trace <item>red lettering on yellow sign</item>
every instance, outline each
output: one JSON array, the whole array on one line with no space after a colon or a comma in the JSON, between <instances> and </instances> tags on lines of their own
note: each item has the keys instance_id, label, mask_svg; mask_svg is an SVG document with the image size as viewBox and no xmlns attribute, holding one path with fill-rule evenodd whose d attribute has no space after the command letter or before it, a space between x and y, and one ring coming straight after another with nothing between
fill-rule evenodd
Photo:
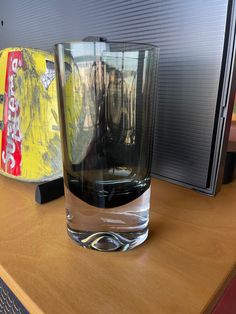
<instances>
[{"instance_id":1,"label":"red lettering on yellow sign","mask_svg":"<svg viewBox=\"0 0 236 314\"><path fill-rule=\"evenodd\" d=\"M13 51L8 53L8 57L6 74L5 87L4 119L4 128L2 134L2 141L1 164L1 168L7 173L12 175L17 176L21 175L22 143L22 137L20 131L20 105L15 96L15 88L14 84L18 69L22 66L22 51Z\"/></svg>"}]
</instances>

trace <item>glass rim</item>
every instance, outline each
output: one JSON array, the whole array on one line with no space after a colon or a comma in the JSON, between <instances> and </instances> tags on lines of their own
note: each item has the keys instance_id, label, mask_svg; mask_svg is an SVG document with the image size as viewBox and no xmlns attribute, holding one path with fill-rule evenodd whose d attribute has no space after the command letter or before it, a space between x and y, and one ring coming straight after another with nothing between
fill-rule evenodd
<instances>
[{"instance_id":1,"label":"glass rim","mask_svg":"<svg viewBox=\"0 0 236 314\"><path fill-rule=\"evenodd\" d=\"M74 40L76 41L61 42L54 44L54 48L59 48L57 47L62 46L74 44L94 43L103 44L103 43L108 44L118 44L129 45L133 45L131 44L138 46L138 45L143 46L150 47L148 48L155 49L160 49L157 45L148 43L145 43L133 41L108 41L110 40L104 41L98 41L94 40L89 41L81 40Z\"/></svg>"}]
</instances>

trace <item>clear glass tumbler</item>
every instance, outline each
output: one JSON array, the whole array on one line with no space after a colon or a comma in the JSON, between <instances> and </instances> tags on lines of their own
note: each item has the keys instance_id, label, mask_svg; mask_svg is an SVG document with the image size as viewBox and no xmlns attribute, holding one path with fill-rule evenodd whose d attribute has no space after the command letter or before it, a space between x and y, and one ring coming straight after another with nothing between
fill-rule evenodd
<instances>
[{"instance_id":1,"label":"clear glass tumbler","mask_svg":"<svg viewBox=\"0 0 236 314\"><path fill-rule=\"evenodd\" d=\"M153 140L153 130L156 98L158 50L156 46L129 42L82 41L69 43L57 44L55 49L60 121L62 143L66 206L68 233L71 238L84 247L102 251L124 251L132 248L142 243L147 238L148 230L150 199L150 176Z\"/></svg>"}]
</instances>

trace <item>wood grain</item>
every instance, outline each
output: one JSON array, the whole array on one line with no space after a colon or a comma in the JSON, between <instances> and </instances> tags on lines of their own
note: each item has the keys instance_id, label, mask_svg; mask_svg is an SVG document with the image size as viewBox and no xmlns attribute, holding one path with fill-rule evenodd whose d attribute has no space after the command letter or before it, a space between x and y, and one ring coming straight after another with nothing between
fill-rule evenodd
<instances>
[{"instance_id":1,"label":"wood grain","mask_svg":"<svg viewBox=\"0 0 236 314\"><path fill-rule=\"evenodd\" d=\"M216 198L210 198L187 189L153 179L150 227L150 236L146 243L131 251L118 253L103 253L87 250L76 245L66 234L64 206L64 199L62 198L45 205L39 205L34 202L34 185L17 182L0 176L1 203L0 203L0 275L31 313L66 313L122 313L126 314L137 313L200 313L211 299L236 261L236 181L224 186Z\"/></svg>"}]
</instances>

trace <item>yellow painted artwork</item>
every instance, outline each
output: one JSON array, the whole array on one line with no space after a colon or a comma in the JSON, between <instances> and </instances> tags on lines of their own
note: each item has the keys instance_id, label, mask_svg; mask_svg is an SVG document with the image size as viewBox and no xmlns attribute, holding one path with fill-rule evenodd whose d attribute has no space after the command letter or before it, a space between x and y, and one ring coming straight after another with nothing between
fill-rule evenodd
<instances>
[{"instance_id":1,"label":"yellow painted artwork","mask_svg":"<svg viewBox=\"0 0 236 314\"><path fill-rule=\"evenodd\" d=\"M62 175L61 150L57 101L56 84L54 64L54 58L52 54L35 49L19 48L8 48L0 51L0 93L1 97L0 110L0 119L1 123L0 138L0 150L1 154L0 163L0 172L5 175L22 181L37 182L47 181L58 177Z\"/></svg>"}]
</instances>

